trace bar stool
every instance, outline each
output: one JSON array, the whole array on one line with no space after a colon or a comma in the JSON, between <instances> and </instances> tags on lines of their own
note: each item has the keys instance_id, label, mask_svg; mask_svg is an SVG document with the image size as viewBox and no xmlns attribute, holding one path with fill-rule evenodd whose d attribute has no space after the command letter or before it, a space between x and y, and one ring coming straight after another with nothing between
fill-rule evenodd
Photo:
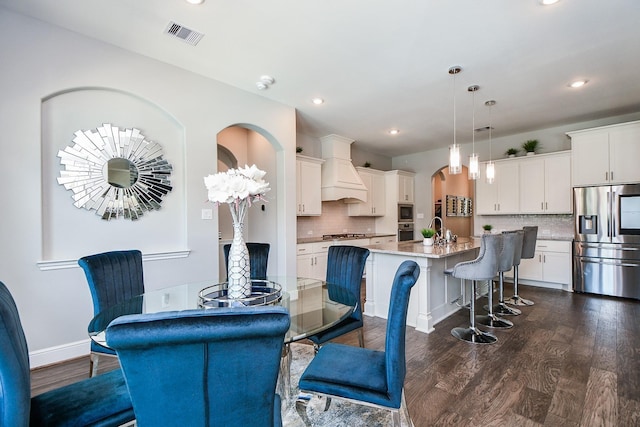
<instances>
[{"instance_id":1,"label":"bar stool","mask_svg":"<svg viewBox=\"0 0 640 427\"><path fill-rule=\"evenodd\" d=\"M505 304L504 297L504 273L512 268L515 264L519 264L520 262L522 250L522 243L524 235L524 230L515 230L503 232L505 236L509 234L514 234L515 241L512 249L513 249L511 256L504 254L509 258L510 264L509 268L504 271L499 271L499 293L498 304L494 305L492 309L495 314L500 316L507 315L519 315L522 313L519 309L511 307ZM488 305L483 308L489 312L490 310Z\"/></svg>"},{"instance_id":2,"label":"bar stool","mask_svg":"<svg viewBox=\"0 0 640 427\"><path fill-rule=\"evenodd\" d=\"M524 233L523 239L521 259L534 259L537 236L538 226L526 226L522 228ZM519 278L518 274L519 260L516 264L514 259L514 295L505 301L508 304L519 306L527 306L534 305L533 301L520 297L518 291Z\"/></svg>"},{"instance_id":3,"label":"bar stool","mask_svg":"<svg viewBox=\"0 0 640 427\"><path fill-rule=\"evenodd\" d=\"M503 243L502 248L499 254L498 260L499 294L499 300L504 306L503 297L503 293L504 273L513 267L513 261L516 245L519 252L522 245L522 231L516 232L502 232ZM493 308L493 280L490 279L488 289L488 305L484 307L488 311L488 315L480 315L476 316L476 323L493 328L512 328L514 324L510 321L502 318L495 314Z\"/></svg>"},{"instance_id":4,"label":"bar stool","mask_svg":"<svg viewBox=\"0 0 640 427\"><path fill-rule=\"evenodd\" d=\"M498 265L498 255L502 249L502 235L498 234L484 234L482 239L478 257L474 260L462 262L455 265L453 269L445 271L445 274L449 274L460 279L472 280L472 290L470 302L470 326L466 328L458 327L451 330L451 334L458 339L472 343L487 344L495 343L498 339L495 335L478 329L475 324L475 303L478 280L491 280L497 275Z\"/></svg>"}]
</instances>

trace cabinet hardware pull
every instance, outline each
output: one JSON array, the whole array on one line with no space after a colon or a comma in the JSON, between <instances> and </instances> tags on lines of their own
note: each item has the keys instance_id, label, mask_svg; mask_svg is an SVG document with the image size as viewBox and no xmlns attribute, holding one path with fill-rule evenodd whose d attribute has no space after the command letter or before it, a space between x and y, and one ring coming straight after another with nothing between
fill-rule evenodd
<instances>
[{"instance_id":1,"label":"cabinet hardware pull","mask_svg":"<svg viewBox=\"0 0 640 427\"><path fill-rule=\"evenodd\" d=\"M614 174L612 170L610 173L611 180L613 181L614 179Z\"/></svg>"},{"instance_id":2,"label":"cabinet hardware pull","mask_svg":"<svg viewBox=\"0 0 640 427\"><path fill-rule=\"evenodd\" d=\"M539 255L539 262L542 262L542 255Z\"/></svg>"},{"instance_id":3,"label":"cabinet hardware pull","mask_svg":"<svg viewBox=\"0 0 640 427\"><path fill-rule=\"evenodd\" d=\"M608 172L605 172L605 181L608 181L609 177L608 179Z\"/></svg>"},{"instance_id":4,"label":"cabinet hardware pull","mask_svg":"<svg viewBox=\"0 0 640 427\"><path fill-rule=\"evenodd\" d=\"M541 202L541 210L544 210L544 202Z\"/></svg>"},{"instance_id":5,"label":"cabinet hardware pull","mask_svg":"<svg viewBox=\"0 0 640 427\"><path fill-rule=\"evenodd\" d=\"M548 210L548 202L545 202L545 210Z\"/></svg>"}]
</instances>

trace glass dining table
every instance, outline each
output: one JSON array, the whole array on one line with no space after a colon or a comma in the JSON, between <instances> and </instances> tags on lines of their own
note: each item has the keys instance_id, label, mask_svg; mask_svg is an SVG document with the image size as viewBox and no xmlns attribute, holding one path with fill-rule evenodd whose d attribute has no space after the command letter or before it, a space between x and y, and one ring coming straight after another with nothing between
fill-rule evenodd
<instances>
[{"instance_id":1,"label":"glass dining table","mask_svg":"<svg viewBox=\"0 0 640 427\"><path fill-rule=\"evenodd\" d=\"M290 392L290 371L291 357L289 344L323 331L339 323L353 313L359 303L357 295L345 297L344 290L320 280L298 277L276 277L268 276L267 280L282 287L281 299L274 303L287 308L291 319L290 327L285 336L281 372L282 390L287 396ZM212 280L202 282L190 283L149 291L110 307L98 313L89 323L88 332L91 339L100 345L108 348L105 335L108 324L118 317L130 314L138 314L197 309L216 309L202 306L201 291L216 285Z\"/></svg>"}]
</instances>

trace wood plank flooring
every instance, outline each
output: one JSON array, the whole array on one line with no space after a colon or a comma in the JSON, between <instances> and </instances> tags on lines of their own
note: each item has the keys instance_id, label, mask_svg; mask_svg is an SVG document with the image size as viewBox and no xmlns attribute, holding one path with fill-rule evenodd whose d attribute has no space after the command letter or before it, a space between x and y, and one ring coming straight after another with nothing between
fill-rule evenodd
<instances>
[{"instance_id":1,"label":"wood plank flooring","mask_svg":"<svg viewBox=\"0 0 640 427\"><path fill-rule=\"evenodd\" d=\"M429 335L407 328L407 371L405 390L410 413L416 426L640 426L640 302L522 286L521 295L536 302L534 306L522 308L523 315L508 317L516 324L512 329L494 331L499 340L494 345L475 345L459 341L450 335L451 328L468 324L468 311L461 310L436 326L436 330ZM32 390L34 395L88 376L89 362L87 357L32 371ZM383 349L386 322L382 319L365 317L365 341L368 348ZM117 362L102 358L101 371L116 368ZM341 342L357 345L356 334L340 338ZM509 285L505 295L512 295ZM484 299L480 299L478 306L484 305Z\"/></svg>"}]
</instances>

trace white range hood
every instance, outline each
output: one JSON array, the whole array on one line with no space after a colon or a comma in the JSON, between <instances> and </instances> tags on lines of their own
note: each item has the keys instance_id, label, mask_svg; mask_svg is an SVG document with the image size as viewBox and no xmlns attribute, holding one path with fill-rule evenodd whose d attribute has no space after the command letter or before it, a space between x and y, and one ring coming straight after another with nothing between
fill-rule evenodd
<instances>
[{"instance_id":1,"label":"white range hood","mask_svg":"<svg viewBox=\"0 0 640 427\"><path fill-rule=\"evenodd\" d=\"M333 134L320 138L322 146L322 157L326 162L322 165L321 182L321 201L334 201L344 199L356 199L366 203L367 199L367 190L351 161L350 151L350 145L355 141L338 135Z\"/></svg>"}]
</instances>

